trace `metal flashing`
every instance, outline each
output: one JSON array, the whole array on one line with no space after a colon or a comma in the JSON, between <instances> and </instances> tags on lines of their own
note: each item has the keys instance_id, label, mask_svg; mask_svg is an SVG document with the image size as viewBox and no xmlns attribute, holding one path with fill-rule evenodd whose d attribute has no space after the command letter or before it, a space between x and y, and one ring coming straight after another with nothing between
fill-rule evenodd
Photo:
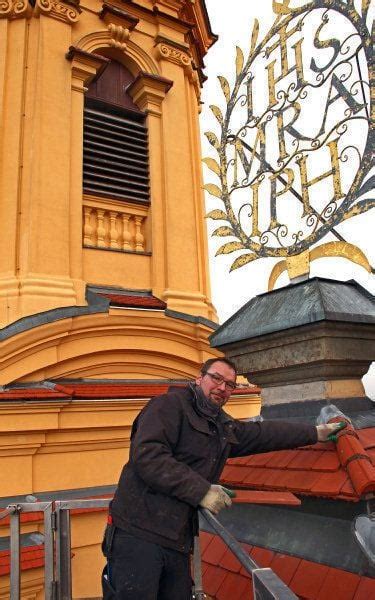
<instances>
[{"instance_id":1,"label":"metal flashing","mask_svg":"<svg viewBox=\"0 0 375 600\"><path fill-rule=\"evenodd\" d=\"M227 528L233 536L241 542L296 557L355 573L361 572L369 576L375 576L375 570L368 565L364 564L362 552L355 542L351 529L352 519L352 514L346 511L340 513L340 501L330 501L336 506L336 517L324 515L325 504L316 499L315 511L308 510L311 502L307 507L303 500L301 507L286 508L278 506L273 506L242 504L233 505L228 511L222 511L218 517L223 526ZM356 504L357 510L353 512L353 517L364 510L364 506ZM212 533L209 526L201 520L201 528Z\"/></svg>"},{"instance_id":2,"label":"metal flashing","mask_svg":"<svg viewBox=\"0 0 375 600\"><path fill-rule=\"evenodd\" d=\"M210 320L204 317L191 315L187 313L182 312L169 309L165 309L165 315L174 318L182 320L193 323L206 325L208 327L214 330L218 329L219 325L213 321Z\"/></svg>"},{"instance_id":3,"label":"metal flashing","mask_svg":"<svg viewBox=\"0 0 375 600\"><path fill-rule=\"evenodd\" d=\"M317 277L275 290L259 295L249 301L211 335L209 339L212 347L221 347L225 345L274 333L301 326L314 324L323 321L346 322L366 325L375 323L375 305L374 298L361 286L353 281L342 282Z\"/></svg>"}]
</instances>

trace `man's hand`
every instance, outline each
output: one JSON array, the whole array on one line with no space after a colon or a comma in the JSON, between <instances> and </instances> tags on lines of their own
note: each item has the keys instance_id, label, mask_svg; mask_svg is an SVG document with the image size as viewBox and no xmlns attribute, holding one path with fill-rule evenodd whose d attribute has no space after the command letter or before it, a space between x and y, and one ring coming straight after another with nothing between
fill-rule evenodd
<instances>
[{"instance_id":1,"label":"man's hand","mask_svg":"<svg viewBox=\"0 0 375 600\"><path fill-rule=\"evenodd\" d=\"M200 502L200 506L209 510L214 514L218 514L221 509L231 506L232 501L228 494L224 490L222 486L218 485L212 485Z\"/></svg>"},{"instance_id":2,"label":"man's hand","mask_svg":"<svg viewBox=\"0 0 375 600\"><path fill-rule=\"evenodd\" d=\"M343 421L338 423L321 424L316 427L317 431L318 439L319 442L336 441L335 436L339 431L347 426L347 421Z\"/></svg>"}]
</instances>

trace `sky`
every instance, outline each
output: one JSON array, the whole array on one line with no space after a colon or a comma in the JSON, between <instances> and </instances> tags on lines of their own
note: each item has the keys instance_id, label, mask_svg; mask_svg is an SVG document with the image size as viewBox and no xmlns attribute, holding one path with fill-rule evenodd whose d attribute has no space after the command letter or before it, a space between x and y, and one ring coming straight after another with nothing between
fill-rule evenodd
<instances>
[{"instance_id":1,"label":"sky","mask_svg":"<svg viewBox=\"0 0 375 600\"><path fill-rule=\"evenodd\" d=\"M201 120L202 140L202 152L204 157L217 158L216 152L203 133L212 130L220 139L220 127L209 106L215 104L225 115L226 103L217 76L225 76L232 90L236 73L236 46L241 47L245 60L249 52L254 21L256 17L259 22L258 43L273 25L275 16L272 10L272 0L265 0L261 3L247 0L232 0L228 3L221 0L205 0L213 32L219 35L219 39L210 50L205 59L205 73L208 78L203 87ZM230 272L230 267L238 252L214 257L217 249L232 238L212 237L212 231L225 222L207 219L212 297L221 324L252 297L267 291L268 281L272 268L279 259L263 258ZM370 274L362 267L342 258L320 258L311 263L310 276L334 277L343 280L354 279L371 292L375 292L374 276ZM348 220L337 226L337 230L347 241L356 246L364 253L371 265L375 266L375 246L373 242L374 220L375 211L373 210ZM268 94L267 83L262 73L266 73L264 59L254 66L254 106L260 106ZM364 124L359 122L349 124L354 128L346 133L361 152L364 147ZM349 188L355 173L354 151L345 166L343 187ZM375 364L364 378L365 388L369 396L375 399ZM208 212L222 207L221 199L206 193L206 207ZM236 115L233 110L233 131L239 131L246 106L241 109L240 104ZM308 35L304 33L304 65L308 53L308 61L315 50ZM304 114L301 110L300 131L311 126L314 110ZM204 165L204 182L218 185L220 179ZM310 175L310 179L327 169L319 165L320 156L316 152L313 159L307 166L317 165L318 170ZM330 23L320 35L321 39L335 37L334 28L337 24ZM324 180L310 190L319 194L319 185L325 197L331 177ZM311 102L316 104L315 114L321 120L322 110L318 106L321 99L319 95L312 98ZM277 281L276 287L286 286L290 281L284 272ZM340 105L336 103L333 111L330 106L327 119L334 114L337 121ZM329 49L327 55L321 54L316 59L317 64L326 56L325 63L329 60L334 50ZM347 34L352 33L350 26L343 21L339 23L341 33L348 27ZM336 241L330 233L322 242ZM303 4L297 0L291 0L291 5L296 6ZM241 202L241 195L244 191L238 191L238 201ZM346 85L352 85L354 79L348 79ZM272 139L269 145L267 136L267 148L272 146ZM323 94L320 88L316 94ZM274 147L278 146L276 137ZM291 40L294 45L297 38Z\"/></svg>"}]
</instances>

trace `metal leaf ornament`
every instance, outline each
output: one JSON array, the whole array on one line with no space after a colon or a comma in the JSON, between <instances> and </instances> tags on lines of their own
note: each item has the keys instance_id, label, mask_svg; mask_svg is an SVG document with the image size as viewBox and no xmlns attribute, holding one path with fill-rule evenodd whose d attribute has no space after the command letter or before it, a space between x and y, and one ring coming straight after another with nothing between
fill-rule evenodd
<instances>
[{"instance_id":1,"label":"metal leaf ornament","mask_svg":"<svg viewBox=\"0 0 375 600\"><path fill-rule=\"evenodd\" d=\"M205 134L210 144L217 150L219 150L220 146L219 140L218 139L215 133L211 132L205 132Z\"/></svg>"},{"instance_id":2,"label":"metal leaf ornament","mask_svg":"<svg viewBox=\"0 0 375 600\"><path fill-rule=\"evenodd\" d=\"M220 176L220 167L216 160L213 159L209 157L207 157L202 159L202 163L203 161L209 169L217 175Z\"/></svg>"},{"instance_id":3,"label":"metal leaf ornament","mask_svg":"<svg viewBox=\"0 0 375 600\"><path fill-rule=\"evenodd\" d=\"M224 121L222 113L219 107L215 106L216 105L211 105L210 108L216 118L221 125L222 125Z\"/></svg>"},{"instance_id":4,"label":"metal leaf ornament","mask_svg":"<svg viewBox=\"0 0 375 600\"><path fill-rule=\"evenodd\" d=\"M213 184L205 184L204 187L205 190L210 194L216 197L221 198L222 196L222 192L220 188L217 185Z\"/></svg>"},{"instance_id":5,"label":"metal leaf ornament","mask_svg":"<svg viewBox=\"0 0 375 600\"><path fill-rule=\"evenodd\" d=\"M227 214L221 210L217 209L215 209L211 211L206 215L206 218L209 218L215 220L227 220Z\"/></svg>"}]
</instances>

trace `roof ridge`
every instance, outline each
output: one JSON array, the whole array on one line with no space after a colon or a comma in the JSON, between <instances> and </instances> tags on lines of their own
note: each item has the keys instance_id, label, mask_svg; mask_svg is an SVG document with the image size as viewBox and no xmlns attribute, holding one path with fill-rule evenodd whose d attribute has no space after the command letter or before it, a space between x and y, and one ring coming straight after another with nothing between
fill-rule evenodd
<instances>
[{"instance_id":1,"label":"roof ridge","mask_svg":"<svg viewBox=\"0 0 375 600\"><path fill-rule=\"evenodd\" d=\"M356 492L360 497L369 492L375 492L375 468L372 463L371 458L369 454L364 447L356 431L352 425L348 423L347 427L337 434L337 443L336 450L341 464L348 474L352 484ZM342 420L339 416L333 419L329 422L336 422Z\"/></svg>"}]
</instances>

